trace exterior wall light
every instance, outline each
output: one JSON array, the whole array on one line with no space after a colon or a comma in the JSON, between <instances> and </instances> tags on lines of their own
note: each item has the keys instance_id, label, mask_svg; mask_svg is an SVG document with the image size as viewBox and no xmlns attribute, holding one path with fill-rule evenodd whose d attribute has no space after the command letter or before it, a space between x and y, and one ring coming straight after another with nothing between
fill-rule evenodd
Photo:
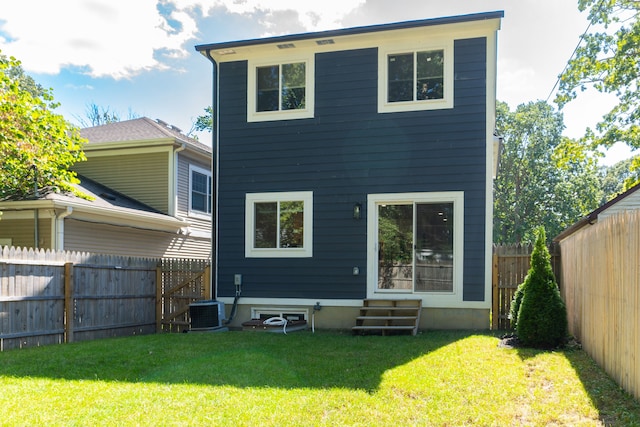
<instances>
[{"instance_id":1,"label":"exterior wall light","mask_svg":"<svg viewBox=\"0 0 640 427\"><path fill-rule=\"evenodd\" d=\"M353 209L353 219L359 220L360 219L361 219L362 204L360 203L355 203Z\"/></svg>"}]
</instances>

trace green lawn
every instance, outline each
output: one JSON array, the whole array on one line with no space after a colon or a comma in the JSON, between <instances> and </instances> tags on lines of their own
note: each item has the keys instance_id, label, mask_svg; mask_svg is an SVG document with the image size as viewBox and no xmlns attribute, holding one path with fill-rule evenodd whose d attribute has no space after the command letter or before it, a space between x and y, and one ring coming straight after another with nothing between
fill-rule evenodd
<instances>
[{"instance_id":1,"label":"green lawn","mask_svg":"<svg viewBox=\"0 0 640 427\"><path fill-rule=\"evenodd\" d=\"M611 381L582 350L546 351L498 348L498 338L489 334L429 331L416 336L358 336L334 332L297 332L286 335L246 332L167 334L123 338L0 352L0 425L147 425L296 426L335 425L385 426L429 425L442 426L577 425L640 426L640 405Z\"/></svg>"}]
</instances>

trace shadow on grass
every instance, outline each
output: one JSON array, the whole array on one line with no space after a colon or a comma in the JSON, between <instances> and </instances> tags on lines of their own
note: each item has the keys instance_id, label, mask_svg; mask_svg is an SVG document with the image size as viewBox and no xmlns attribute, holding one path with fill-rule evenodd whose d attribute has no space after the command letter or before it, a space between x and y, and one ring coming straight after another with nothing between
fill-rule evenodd
<instances>
[{"instance_id":1,"label":"shadow on grass","mask_svg":"<svg viewBox=\"0 0 640 427\"><path fill-rule=\"evenodd\" d=\"M55 379L169 383L243 387L298 388L341 388L365 390L369 392L376 390L385 371L401 365L473 334L469 331L426 332L417 336L353 336L349 333L313 333L306 331L284 335L254 332L164 334L112 339L11 351L0 353L0 376L23 377L39 377Z\"/></svg>"},{"instance_id":2,"label":"shadow on grass","mask_svg":"<svg viewBox=\"0 0 640 427\"><path fill-rule=\"evenodd\" d=\"M609 376L595 362L587 353L573 343L561 349L537 349L518 346L514 349L521 360L526 361L545 353L552 352L562 354L571 365L593 405L598 410L599 418L604 426L640 426L640 403L624 390Z\"/></svg>"},{"instance_id":3,"label":"shadow on grass","mask_svg":"<svg viewBox=\"0 0 640 427\"><path fill-rule=\"evenodd\" d=\"M607 375L585 351L572 349L563 351L582 383L594 406L598 409L600 418L605 426L640 426L640 403L636 400Z\"/></svg>"}]
</instances>

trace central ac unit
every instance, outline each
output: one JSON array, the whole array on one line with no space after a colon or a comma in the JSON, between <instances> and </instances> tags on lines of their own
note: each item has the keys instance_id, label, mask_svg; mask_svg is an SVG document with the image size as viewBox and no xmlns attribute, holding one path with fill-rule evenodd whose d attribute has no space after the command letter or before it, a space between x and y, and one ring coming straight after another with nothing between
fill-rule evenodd
<instances>
[{"instance_id":1,"label":"central ac unit","mask_svg":"<svg viewBox=\"0 0 640 427\"><path fill-rule=\"evenodd\" d=\"M211 331L215 330L226 329L223 323L225 319L225 312L224 303L211 300L204 300L192 303L189 305L190 323L190 330L195 331Z\"/></svg>"}]
</instances>

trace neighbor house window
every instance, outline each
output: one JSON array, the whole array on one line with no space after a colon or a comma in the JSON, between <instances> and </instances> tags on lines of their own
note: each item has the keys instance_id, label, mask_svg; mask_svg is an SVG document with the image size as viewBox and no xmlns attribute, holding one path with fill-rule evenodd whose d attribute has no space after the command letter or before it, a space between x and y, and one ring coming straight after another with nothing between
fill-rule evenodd
<instances>
[{"instance_id":1,"label":"neighbor house window","mask_svg":"<svg viewBox=\"0 0 640 427\"><path fill-rule=\"evenodd\" d=\"M283 193L254 193L246 195L245 240L245 256L250 257L312 257L313 192L285 192Z\"/></svg>"},{"instance_id":2,"label":"neighbor house window","mask_svg":"<svg viewBox=\"0 0 640 427\"><path fill-rule=\"evenodd\" d=\"M190 188L189 209L190 213L201 214L211 214L212 198L212 177L210 172L206 170L190 164L189 172L190 176Z\"/></svg>"},{"instance_id":3,"label":"neighbor house window","mask_svg":"<svg viewBox=\"0 0 640 427\"><path fill-rule=\"evenodd\" d=\"M379 108L380 112L406 111L432 109L451 108L453 104L452 48L446 47L391 52L382 50L379 62L382 71L379 77Z\"/></svg>"},{"instance_id":4,"label":"neighbor house window","mask_svg":"<svg viewBox=\"0 0 640 427\"><path fill-rule=\"evenodd\" d=\"M270 63L265 64L259 63L249 63L248 92L248 108L247 115L248 121L262 121L305 118L313 117L313 89L311 72L312 60L305 59L288 62Z\"/></svg>"}]
</instances>

